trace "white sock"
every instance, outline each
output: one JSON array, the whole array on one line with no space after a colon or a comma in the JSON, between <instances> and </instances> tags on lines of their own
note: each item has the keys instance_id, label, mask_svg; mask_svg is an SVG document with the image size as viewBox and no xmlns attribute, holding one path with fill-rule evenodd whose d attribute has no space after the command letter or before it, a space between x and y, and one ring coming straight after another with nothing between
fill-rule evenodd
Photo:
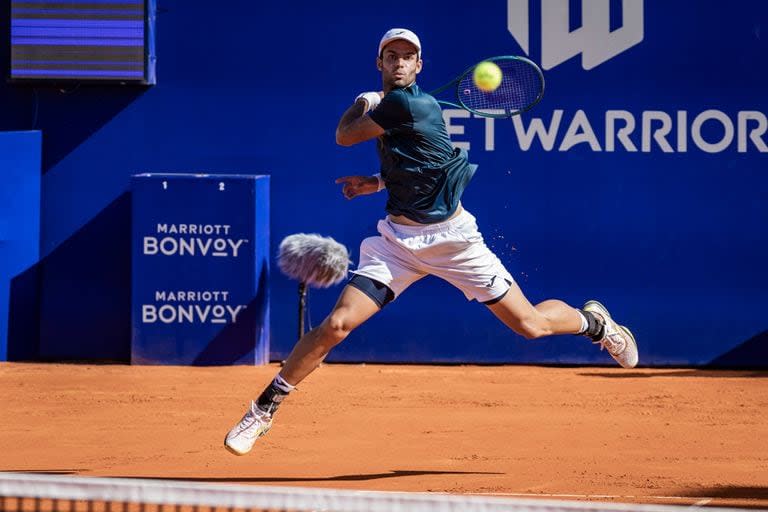
<instances>
[{"instance_id":1,"label":"white sock","mask_svg":"<svg viewBox=\"0 0 768 512\"><path fill-rule=\"evenodd\" d=\"M581 319L581 327L578 333L576 334L583 334L587 331L588 327L588 322L585 316L581 311L577 309L577 313L578 312Z\"/></svg>"},{"instance_id":2,"label":"white sock","mask_svg":"<svg viewBox=\"0 0 768 512\"><path fill-rule=\"evenodd\" d=\"M289 393L295 389L295 386L290 384L282 378L282 376L278 373L273 382L276 387L285 393Z\"/></svg>"}]
</instances>

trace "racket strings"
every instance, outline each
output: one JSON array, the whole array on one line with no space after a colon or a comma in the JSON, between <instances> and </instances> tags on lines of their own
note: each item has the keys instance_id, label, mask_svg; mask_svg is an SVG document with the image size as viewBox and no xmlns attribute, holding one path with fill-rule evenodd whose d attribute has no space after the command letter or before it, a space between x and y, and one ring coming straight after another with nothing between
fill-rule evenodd
<instances>
[{"instance_id":1,"label":"racket strings","mask_svg":"<svg viewBox=\"0 0 768 512\"><path fill-rule=\"evenodd\" d=\"M513 59L501 59L493 61L500 67L502 73L502 81L498 88L490 92L486 92L478 88L469 72L460 81L458 85L458 99L467 109L484 112L514 113L526 110L537 102L543 90L543 83L542 78L537 69L532 65L523 60Z\"/></svg>"}]
</instances>

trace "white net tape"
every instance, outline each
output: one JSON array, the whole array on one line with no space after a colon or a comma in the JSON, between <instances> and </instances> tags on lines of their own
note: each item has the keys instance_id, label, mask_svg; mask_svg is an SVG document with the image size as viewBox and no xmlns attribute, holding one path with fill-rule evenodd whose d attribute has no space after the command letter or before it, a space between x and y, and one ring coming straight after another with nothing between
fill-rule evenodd
<instances>
[{"instance_id":1,"label":"white net tape","mask_svg":"<svg viewBox=\"0 0 768 512\"><path fill-rule=\"evenodd\" d=\"M228 485L133 479L121 479L4 473L0 477L0 503L7 503L8 497L53 500L68 500L103 503L133 503L157 505L206 507L225 509L355 512L434 512L438 511L473 512L528 512L587 511L614 512L636 511L641 512L680 512L683 508L675 506L624 504L504 498L426 493L413 493L235 485ZM711 508L707 510L729 510Z\"/></svg>"}]
</instances>

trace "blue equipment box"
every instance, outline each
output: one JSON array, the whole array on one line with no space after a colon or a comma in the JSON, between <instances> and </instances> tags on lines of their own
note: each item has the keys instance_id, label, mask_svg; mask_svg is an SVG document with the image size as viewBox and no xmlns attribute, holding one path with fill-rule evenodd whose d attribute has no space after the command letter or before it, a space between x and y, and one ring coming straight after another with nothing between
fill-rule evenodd
<instances>
[{"instance_id":1,"label":"blue equipment box","mask_svg":"<svg viewBox=\"0 0 768 512\"><path fill-rule=\"evenodd\" d=\"M200 365L266 364L269 360L269 176L184 174L140 174L132 177L132 327L131 364Z\"/></svg>"}]
</instances>

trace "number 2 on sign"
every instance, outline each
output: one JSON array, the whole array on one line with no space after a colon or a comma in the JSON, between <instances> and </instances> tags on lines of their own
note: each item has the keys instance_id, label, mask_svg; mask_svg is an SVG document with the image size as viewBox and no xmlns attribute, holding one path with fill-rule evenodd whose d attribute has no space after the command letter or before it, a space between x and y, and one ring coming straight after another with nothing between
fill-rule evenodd
<instances>
[{"instance_id":1,"label":"number 2 on sign","mask_svg":"<svg viewBox=\"0 0 768 512\"><path fill-rule=\"evenodd\" d=\"M219 182L219 191L223 191L225 190L225 186L224 182Z\"/></svg>"}]
</instances>

